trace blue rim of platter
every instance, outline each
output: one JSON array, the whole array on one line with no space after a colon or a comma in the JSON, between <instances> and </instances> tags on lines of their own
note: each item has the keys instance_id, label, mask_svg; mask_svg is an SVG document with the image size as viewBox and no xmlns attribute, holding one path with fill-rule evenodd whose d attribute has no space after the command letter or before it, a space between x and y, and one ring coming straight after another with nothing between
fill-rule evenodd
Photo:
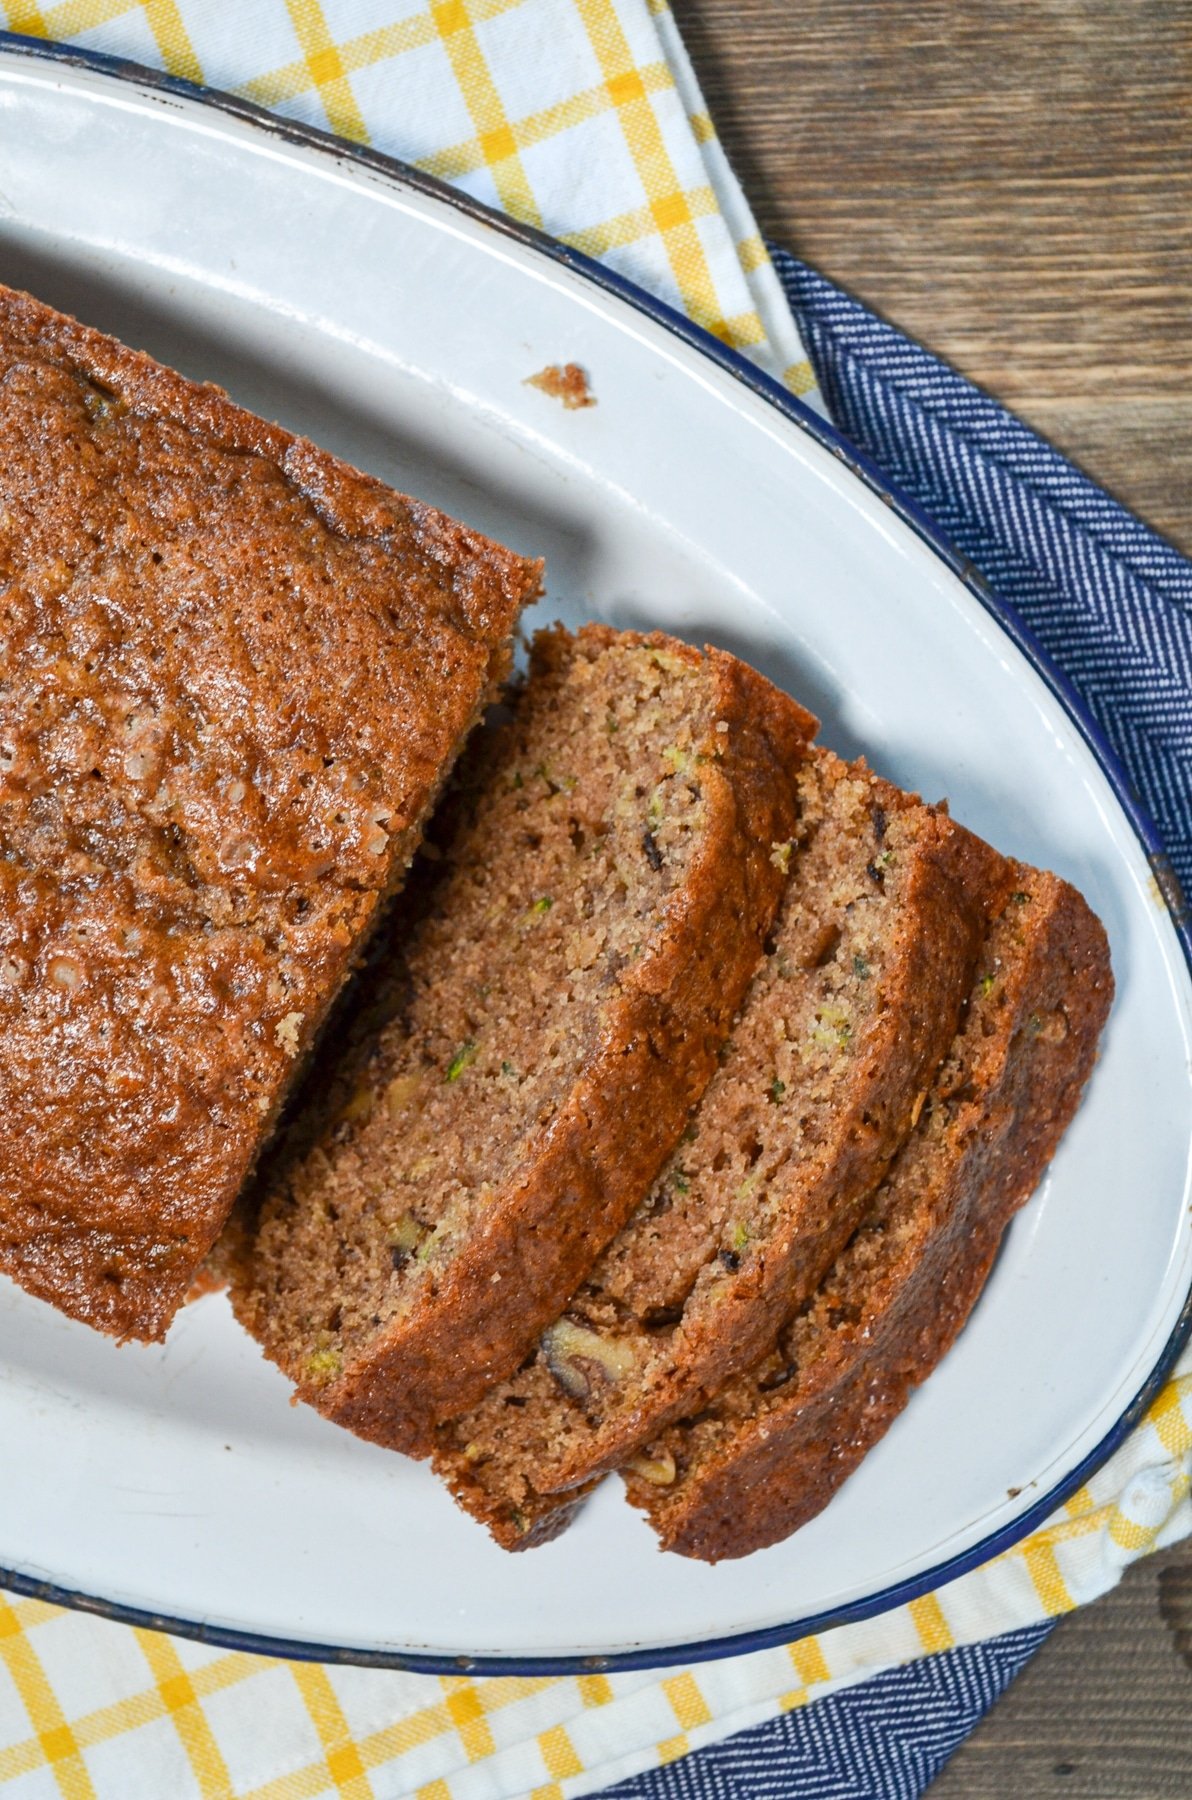
<instances>
[{"instance_id":1,"label":"blue rim of platter","mask_svg":"<svg viewBox=\"0 0 1192 1800\"><path fill-rule=\"evenodd\" d=\"M582 253L485 205L394 157L278 116L242 99L112 56L0 30L0 51L125 82L162 101L185 100L254 127L269 138L367 169L397 185L434 199L574 272L673 334L738 379L841 462L927 544L997 622L1066 712L1091 750L1144 849L1192 975L1192 917L1159 836L1126 771L1068 679L1052 662L1013 610L996 595L969 559L958 552L918 506L891 484L879 468L830 424L743 356L646 291ZM1008 1550L1027 1536L1110 1457L1146 1412L1192 1330L1192 1291L1149 1377L1113 1427L1070 1473L1008 1525L929 1571L837 1608L775 1626L689 1644L621 1650L604 1655L477 1657L397 1651L369 1651L274 1637L137 1609L0 1567L0 1588L123 1624L157 1630L230 1650L295 1660L441 1674L543 1676L655 1668L733 1656L788 1643L829 1628L869 1618L935 1590Z\"/></svg>"}]
</instances>

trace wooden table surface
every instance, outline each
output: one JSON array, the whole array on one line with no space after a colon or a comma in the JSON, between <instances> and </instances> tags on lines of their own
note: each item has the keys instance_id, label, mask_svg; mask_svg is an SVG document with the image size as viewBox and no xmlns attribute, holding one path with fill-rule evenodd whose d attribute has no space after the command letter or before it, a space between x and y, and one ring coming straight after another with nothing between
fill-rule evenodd
<instances>
[{"instance_id":1,"label":"wooden table surface","mask_svg":"<svg viewBox=\"0 0 1192 1800\"><path fill-rule=\"evenodd\" d=\"M687 0L672 1L711 112L763 228L1003 400L1187 553L1192 543L1192 0ZM1104 1600L1065 1621L932 1787L932 1800L1187 1800L1192 1794L1192 1542L1143 1562Z\"/></svg>"}]
</instances>

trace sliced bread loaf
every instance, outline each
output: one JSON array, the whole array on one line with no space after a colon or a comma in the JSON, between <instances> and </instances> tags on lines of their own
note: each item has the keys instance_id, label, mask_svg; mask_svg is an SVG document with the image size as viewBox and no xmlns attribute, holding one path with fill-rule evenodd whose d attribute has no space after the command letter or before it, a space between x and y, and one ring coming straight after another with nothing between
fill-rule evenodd
<instances>
[{"instance_id":1,"label":"sliced bread loaf","mask_svg":"<svg viewBox=\"0 0 1192 1800\"><path fill-rule=\"evenodd\" d=\"M574 637L556 629L536 639L531 673L507 721L480 741L453 800L454 822L416 923L407 912L394 924L386 1019L363 1021L349 1085L323 1089L270 1161L258 1214L231 1284L236 1313L312 1405L362 1435L414 1454L428 1450L436 1423L475 1404L489 1384L511 1374L653 1179L705 1085L776 913L798 815L797 775L814 720L732 656L591 626Z\"/></svg>"},{"instance_id":2,"label":"sliced bread loaf","mask_svg":"<svg viewBox=\"0 0 1192 1800\"><path fill-rule=\"evenodd\" d=\"M981 1291L1006 1224L1038 1184L1090 1074L1113 989L1105 933L1079 894L1053 876L1017 865L1010 899L990 933L961 1030L934 1084L915 1130L864 1222L815 1295L783 1329L774 1348L747 1374L730 1381L696 1418L668 1429L626 1474L629 1498L647 1513L665 1548L708 1561L738 1557L783 1538L822 1509L953 1343Z\"/></svg>"},{"instance_id":3,"label":"sliced bread loaf","mask_svg":"<svg viewBox=\"0 0 1192 1800\"><path fill-rule=\"evenodd\" d=\"M793 1305L812 1293L862 1217L869 1198L916 1119L933 1076L956 1030L987 920L1008 878L1008 864L946 816L855 765L819 750L805 763L800 777L802 838L777 924L718 1072L657 1184L543 1337L536 1358L438 1435L435 1463L461 1502L510 1547L542 1540L563 1491L621 1463L671 1419L698 1410L705 1396L762 1354Z\"/></svg>"}]
</instances>

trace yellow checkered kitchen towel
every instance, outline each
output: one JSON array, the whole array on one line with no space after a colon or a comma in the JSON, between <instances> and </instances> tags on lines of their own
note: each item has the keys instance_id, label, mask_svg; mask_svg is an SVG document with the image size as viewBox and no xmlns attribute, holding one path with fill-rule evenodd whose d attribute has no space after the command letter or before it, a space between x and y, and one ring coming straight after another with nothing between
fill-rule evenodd
<instances>
[{"instance_id":1,"label":"yellow checkered kitchen towel","mask_svg":"<svg viewBox=\"0 0 1192 1800\"><path fill-rule=\"evenodd\" d=\"M818 403L811 367L753 218L717 140L675 24L661 0L274 0L66 0L51 6L13 0L0 5L0 22L15 31L65 41L155 66L403 158L521 220L556 235L639 283L757 362L797 394Z\"/></svg>"},{"instance_id":2,"label":"yellow checkered kitchen towel","mask_svg":"<svg viewBox=\"0 0 1192 1800\"><path fill-rule=\"evenodd\" d=\"M1187 1356L1141 1426L1112 1460L1041 1529L1010 1552L939 1591L878 1618L738 1658L663 1671L553 1678L444 1678L284 1662L228 1653L0 1594L0 1789L16 1800L300 1800L320 1796L378 1800L571 1800L920 1655L1058 1616L1107 1590L1129 1562L1192 1531L1192 1355Z\"/></svg>"},{"instance_id":3,"label":"yellow checkered kitchen towel","mask_svg":"<svg viewBox=\"0 0 1192 1800\"><path fill-rule=\"evenodd\" d=\"M208 1800L298 1800L332 1794L352 1800L561 1800L593 1791L910 1658L1055 1616L1106 1591L1129 1561L1192 1530L1192 1354L1188 1354L1141 1427L1103 1470L1026 1543L935 1594L877 1619L777 1649L686 1669L572 1678L468 1680L287 1663L216 1651L26 1600L0 1598L0 1786L16 1800ZM66 0L50 7L0 0L0 23L166 68L397 154L578 245L664 297L804 394L815 393L804 351L747 207L716 141L674 23L661 0L323 0Z\"/></svg>"}]
</instances>

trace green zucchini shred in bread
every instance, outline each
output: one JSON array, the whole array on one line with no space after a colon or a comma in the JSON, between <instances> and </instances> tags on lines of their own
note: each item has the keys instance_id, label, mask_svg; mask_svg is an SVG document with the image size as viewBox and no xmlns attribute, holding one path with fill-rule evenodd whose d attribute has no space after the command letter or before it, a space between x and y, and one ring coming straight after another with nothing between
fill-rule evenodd
<instances>
[{"instance_id":1,"label":"green zucchini shred in bread","mask_svg":"<svg viewBox=\"0 0 1192 1800\"><path fill-rule=\"evenodd\" d=\"M6 1143L0 1173L0 1270L65 1312L117 1337L161 1338L221 1226L384 899L402 880L447 767L508 669L517 612L537 594L541 569L134 351L12 289L0 289L0 1106Z\"/></svg>"},{"instance_id":2,"label":"green zucchini shred in bread","mask_svg":"<svg viewBox=\"0 0 1192 1800\"><path fill-rule=\"evenodd\" d=\"M792 1305L811 1293L858 1223L872 1193L912 1127L932 1077L955 1032L989 914L1004 886L1004 861L947 817L856 766L817 750L799 770L801 810L797 857L765 960L754 977L723 1062L656 1185L547 1330L535 1358L437 1436L436 1465L460 1500L509 1545L540 1540L568 1490L623 1462L671 1419L698 1409L705 1396L763 1352Z\"/></svg>"},{"instance_id":3,"label":"green zucchini shred in bread","mask_svg":"<svg viewBox=\"0 0 1192 1800\"><path fill-rule=\"evenodd\" d=\"M319 1088L265 1169L235 1265L231 1292L237 1314L310 1403L363 1436L416 1454L429 1451L438 1422L476 1403L488 1386L512 1373L655 1176L707 1081L770 927L785 881L771 854L798 829L797 772L815 721L763 679L720 651L701 653L670 640L588 627L573 638L559 628L536 638L530 675L505 722L476 742L450 803L451 822L417 918L399 911L389 936L390 962L337 1081Z\"/></svg>"},{"instance_id":4,"label":"green zucchini shred in bread","mask_svg":"<svg viewBox=\"0 0 1192 1800\"><path fill-rule=\"evenodd\" d=\"M1057 877L1016 865L1014 894L989 934L961 1031L934 1083L917 1126L858 1231L810 1302L797 1312L756 1367L726 1384L697 1418L669 1428L626 1475L629 1498L646 1512L664 1548L707 1561L744 1556L786 1536L820 1511L891 1424L958 1335L984 1286L1003 1232L1036 1187L1081 1097L1113 995L1105 932L1078 893Z\"/></svg>"}]
</instances>

